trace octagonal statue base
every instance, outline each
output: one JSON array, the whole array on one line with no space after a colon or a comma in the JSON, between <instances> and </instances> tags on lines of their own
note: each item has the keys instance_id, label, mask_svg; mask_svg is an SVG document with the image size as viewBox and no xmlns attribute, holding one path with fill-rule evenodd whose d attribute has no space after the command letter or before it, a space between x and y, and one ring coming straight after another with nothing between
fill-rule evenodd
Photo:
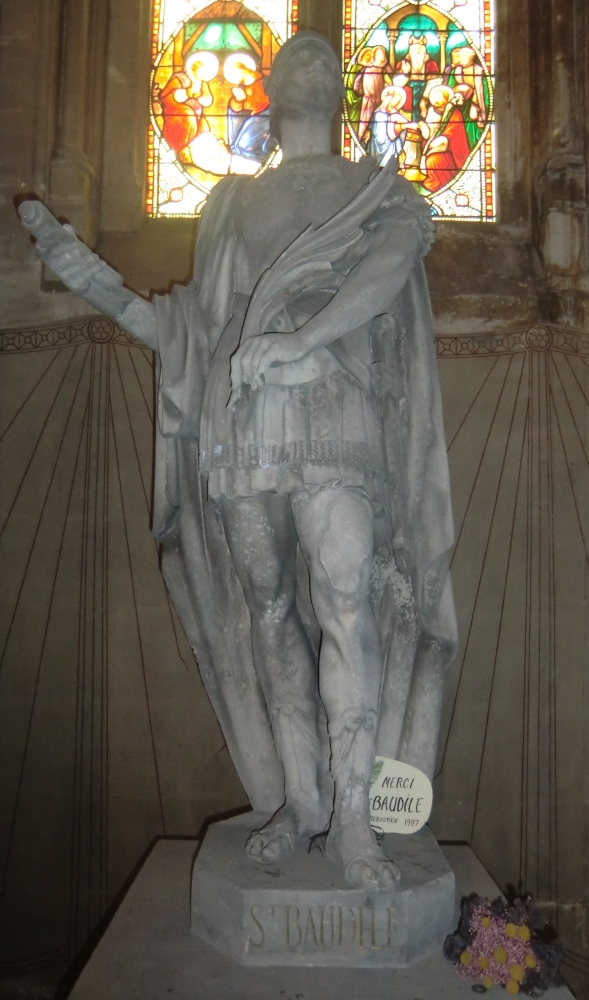
<instances>
[{"instance_id":1,"label":"octagonal statue base","mask_svg":"<svg viewBox=\"0 0 589 1000\"><path fill-rule=\"evenodd\" d=\"M395 860L401 871L401 879L392 892L367 892L346 887L339 866L316 849L300 851L275 865L259 865L247 857L243 848L251 831L260 828L269 817L251 813L211 825L196 859L192 876L191 929L200 939L244 965L401 967L439 948L455 923L455 876L429 828L411 835L388 834L382 844L387 855Z\"/></svg>"}]
</instances>

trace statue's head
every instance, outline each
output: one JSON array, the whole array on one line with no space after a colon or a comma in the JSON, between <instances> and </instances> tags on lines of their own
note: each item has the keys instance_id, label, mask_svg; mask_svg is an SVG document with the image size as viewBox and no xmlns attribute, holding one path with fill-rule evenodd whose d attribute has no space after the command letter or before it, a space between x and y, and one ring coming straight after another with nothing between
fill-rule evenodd
<instances>
[{"instance_id":1,"label":"statue's head","mask_svg":"<svg viewBox=\"0 0 589 1000\"><path fill-rule=\"evenodd\" d=\"M300 117L319 117L331 120L341 104L344 94L339 61L333 48L325 37L313 31L301 31L290 38L279 50L274 60L270 74L263 83L269 98L272 117L279 122L281 116Z\"/></svg>"}]
</instances>

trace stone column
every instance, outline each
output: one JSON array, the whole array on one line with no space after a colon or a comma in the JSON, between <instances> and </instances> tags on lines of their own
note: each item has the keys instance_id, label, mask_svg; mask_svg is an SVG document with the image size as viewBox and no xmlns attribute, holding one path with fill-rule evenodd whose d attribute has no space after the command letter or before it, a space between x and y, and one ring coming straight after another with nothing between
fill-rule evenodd
<instances>
[{"instance_id":1,"label":"stone column","mask_svg":"<svg viewBox=\"0 0 589 1000\"><path fill-rule=\"evenodd\" d=\"M94 0L66 0L62 9L62 43L58 97L58 112L55 144L51 160L49 187L49 198L52 211L68 219L82 239L91 244L95 242L97 231L98 185L101 169L104 95L106 6Z\"/></svg>"},{"instance_id":2,"label":"stone column","mask_svg":"<svg viewBox=\"0 0 589 1000\"><path fill-rule=\"evenodd\" d=\"M532 106L532 120L538 130L536 187L537 237L545 278L540 311L548 321L583 329L589 320L589 270L587 206L588 192L587 157L587 121L589 113L588 64L589 56L589 11L585 0L545 0L532 12L532 20L537 19L532 57L540 81L536 88L537 106Z\"/></svg>"}]
</instances>

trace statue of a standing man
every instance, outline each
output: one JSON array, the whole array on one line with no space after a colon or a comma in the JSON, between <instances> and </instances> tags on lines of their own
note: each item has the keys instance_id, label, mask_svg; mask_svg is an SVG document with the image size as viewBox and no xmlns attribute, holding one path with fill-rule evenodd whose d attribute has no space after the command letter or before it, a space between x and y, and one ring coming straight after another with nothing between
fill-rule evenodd
<instances>
[{"instance_id":1,"label":"statue of a standing man","mask_svg":"<svg viewBox=\"0 0 589 1000\"><path fill-rule=\"evenodd\" d=\"M327 849L340 860L349 885L370 889L391 888L399 873L379 848L369 822L369 783L376 750L433 773L444 670L455 650L455 620L445 554L453 541L449 486L429 301L422 263L433 237L428 206L390 165L379 172L367 157L356 164L330 153L330 126L343 98L339 62L324 37L303 31L282 46L266 82L273 131L283 151L280 165L256 178L228 177L215 186L199 225L193 282L149 303L123 288L117 276L73 236L44 237L31 202L20 210L50 267L72 288L157 352L158 388L154 529L162 548L162 571L197 659L233 759L254 807L272 816L248 841L247 853L260 861L274 862L318 833L328 831Z\"/></svg>"}]
</instances>

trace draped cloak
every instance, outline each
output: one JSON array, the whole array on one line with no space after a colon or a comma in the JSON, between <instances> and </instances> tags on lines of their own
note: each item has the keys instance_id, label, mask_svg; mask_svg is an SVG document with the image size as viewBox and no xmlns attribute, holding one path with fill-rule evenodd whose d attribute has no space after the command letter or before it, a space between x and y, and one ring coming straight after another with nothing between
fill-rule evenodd
<instances>
[{"instance_id":1,"label":"draped cloak","mask_svg":"<svg viewBox=\"0 0 589 1000\"><path fill-rule=\"evenodd\" d=\"M231 303L239 281L238 237L233 222L234 206L249 178L234 177L221 180L210 196L199 227L192 282L155 299L159 342L153 531L161 546L162 573L194 653L234 764L254 809L271 814L284 802L284 779L253 658L250 617L231 558L218 506L207 499L207 482L198 469L199 433L205 382L216 346L231 316ZM426 674L438 675L456 653L456 626L447 555L454 540L449 481L431 311L422 258L417 260L403 289L371 326L372 372L364 373L339 339L328 348L353 377L368 379L378 405L388 470L388 503L375 507L375 551L371 598L379 629L384 660L376 752L421 766L419 743L410 734L428 727L439 708ZM302 234L277 261L278 276L261 312L252 317L259 289L254 290L244 324L271 331L277 312L308 286L331 296L369 247L375 227L413 225L420 234L423 257L433 237L428 207L410 184L386 168L325 226ZM297 604L316 651L321 638L309 596L308 572L299 550ZM272 267L258 284L273 278Z\"/></svg>"}]
</instances>

